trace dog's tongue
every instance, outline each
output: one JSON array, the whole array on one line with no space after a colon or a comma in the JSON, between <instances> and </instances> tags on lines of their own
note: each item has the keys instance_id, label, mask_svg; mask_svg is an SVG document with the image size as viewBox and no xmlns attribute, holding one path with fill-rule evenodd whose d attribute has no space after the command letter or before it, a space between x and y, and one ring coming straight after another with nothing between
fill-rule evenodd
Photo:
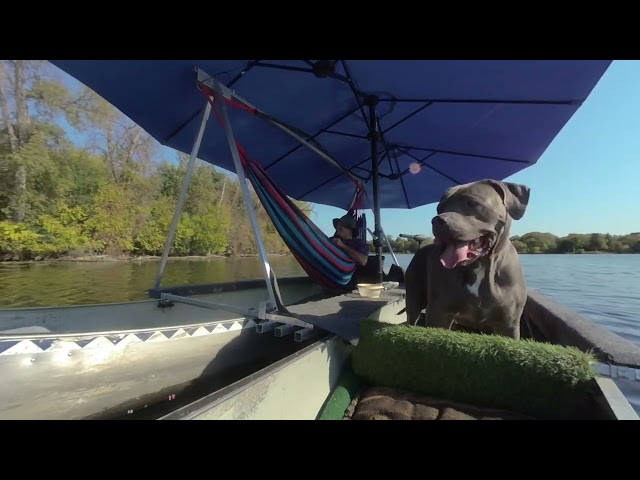
<instances>
[{"instance_id":1,"label":"dog's tongue","mask_svg":"<svg viewBox=\"0 0 640 480\"><path fill-rule=\"evenodd\" d=\"M467 260L467 256L469 251L469 242L448 242L445 250L440 257L440 261L443 266L448 269L452 269L460 262Z\"/></svg>"}]
</instances>

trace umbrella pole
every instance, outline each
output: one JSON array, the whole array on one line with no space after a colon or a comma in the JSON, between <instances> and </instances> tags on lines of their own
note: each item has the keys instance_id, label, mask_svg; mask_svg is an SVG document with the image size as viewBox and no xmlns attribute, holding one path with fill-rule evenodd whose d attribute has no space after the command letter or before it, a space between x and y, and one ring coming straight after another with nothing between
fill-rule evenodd
<instances>
[{"instance_id":1,"label":"umbrella pole","mask_svg":"<svg viewBox=\"0 0 640 480\"><path fill-rule=\"evenodd\" d=\"M386 233L383 232L384 239L388 249L392 256L394 261L395 265L399 266L399 263L386 234ZM373 237L375 237L374 232L369 229L367 229L372 236Z\"/></svg>"},{"instance_id":2,"label":"umbrella pole","mask_svg":"<svg viewBox=\"0 0 640 480\"><path fill-rule=\"evenodd\" d=\"M272 272L253 206L253 202L249 192L243 166L242 166L234 134L230 122L226 103L224 100L223 90L221 85L215 77L211 77L210 81L215 92L215 96L214 101L216 102L221 119L234 162L236 173L238 176L245 203L249 216L260 257L269 297L270 306L273 310L278 308L274 292L274 286L278 289L277 282Z\"/></svg>"},{"instance_id":3,"label":"umbrella pole","mask_svg":"<svg viewBox=\"0 0 640 480\"><path fill-rule=\"evenodd\" d=\"M206 126L211 110L211 104L207 101L200 125L192 150L186 169L180 194L178 199L169 231L165 244L164 249L154 285L156 289L160 287L163 274L168 258L169 252L177 230L178 225L183 209L192 175L196 163L197 157Z\"/></svg>"},{"instance_id":4,"label":"umbrella pole","mask_svg":"<svg viewBox=\"0 0 640 480\"><path fill-rule=\"evenodd\" d=\"M383 283L382 248L382 239L383 233L381 225L380 212L379 185L379 171L377 153L377 143L379 136L377 128L377 118L376 107L379 101L379 97L371 95L367 98L366 102L369 109L370 134L371 148L372 171L373 183L373 210L375 222L373 239L378 263L378 283Z\"/></svg>"}]
</instances>

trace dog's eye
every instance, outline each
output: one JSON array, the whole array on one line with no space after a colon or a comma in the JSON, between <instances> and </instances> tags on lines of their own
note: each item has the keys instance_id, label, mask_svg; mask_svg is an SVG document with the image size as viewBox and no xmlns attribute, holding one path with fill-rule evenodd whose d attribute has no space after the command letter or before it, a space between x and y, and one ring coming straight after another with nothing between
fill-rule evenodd
<instances>
[{"instance_id":1,"label":"dog's eye","mask_svg":"<svg viewBox=\"0 0 640 480\"><path fill-rule=\"evenodd\" d=\"M479 206L479 203L472 199L467 199L467 205L470 207L475 207Z\"/></svg>"}]
</instances>

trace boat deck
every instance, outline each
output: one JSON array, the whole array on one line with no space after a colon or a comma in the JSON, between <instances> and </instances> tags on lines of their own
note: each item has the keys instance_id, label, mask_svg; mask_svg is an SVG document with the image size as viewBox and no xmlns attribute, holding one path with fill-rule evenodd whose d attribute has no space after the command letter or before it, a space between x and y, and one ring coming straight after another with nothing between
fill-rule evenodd
<instances>
[{"instance_id":1,"label":"boat deck","mask_svg":"<svg viewBox=\"0 0 640 480\"><path fill-rule=\"evenodd\" d=\"M404 312L397 315L404 307L404 288L396 288L381 292L380 298L364 298L360 296L357 290L329 297L324 296L316 300L312 298L301 304L288 306L288 310L302 320L312 324L317 327L341 337L353 344L357 344L359 333L359 323L364 318L383 315L386 321L390 321L394 323L403 323L406 318ZM381 309L385 310L384 314L380 313Z\"/></svg>"}]
</instances>

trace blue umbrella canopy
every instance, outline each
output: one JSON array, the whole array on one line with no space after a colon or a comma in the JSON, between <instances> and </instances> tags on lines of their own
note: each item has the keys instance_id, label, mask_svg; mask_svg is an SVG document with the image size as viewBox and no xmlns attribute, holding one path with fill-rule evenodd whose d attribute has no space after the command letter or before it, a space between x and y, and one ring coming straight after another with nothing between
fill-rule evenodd
<instances>
[{"instance_id":1,"label":"blue umbrella canopy","mask_svg":"<svg viewBox=\"0 0 640 480\"><path fill-rule=\"evenodd\" d=\"M285 60L52 60L53 64L83 83L130 118L162 144L190 154L206 101L197 87L195 69L200 69L218 80L261 111L321 146L342 168L365 181L369 198L373 199L370 99L374 99L378 137L375 150L379 167L379 208L413 208L438 201L446 187L485 178L503 179L535 163L594 88L612 61L608 60L488 61L432 60ZM269 121L236 107L228 109L235 136L251 158L261 164L282 190L295 199L344 208L353 200L354 183L345 172L304 146ZM235 169L223 128L212 115L197 158L231 171Z\"/></svg>"}]
</instances>

